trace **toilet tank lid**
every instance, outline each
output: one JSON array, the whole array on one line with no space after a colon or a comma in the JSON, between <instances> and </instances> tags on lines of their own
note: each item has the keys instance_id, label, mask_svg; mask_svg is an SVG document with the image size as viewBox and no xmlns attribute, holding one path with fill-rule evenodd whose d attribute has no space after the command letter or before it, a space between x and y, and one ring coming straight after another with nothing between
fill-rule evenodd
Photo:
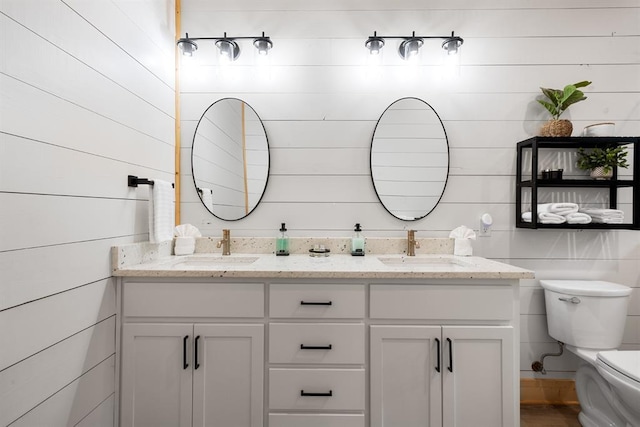
<instances>
[{"instance_id":1,"label":"toilet tank lid","mask_svg":"<svg viewBox=\"0 0 640 427\"><path fill-rule=\"evenodd\" d=\"M588 296L613 297L620 297L629 296L633 292L631 288L624 285L604 281L584 280L541 280L540 283L544 289L571 295Z\"/></svg>"}]
</instances>

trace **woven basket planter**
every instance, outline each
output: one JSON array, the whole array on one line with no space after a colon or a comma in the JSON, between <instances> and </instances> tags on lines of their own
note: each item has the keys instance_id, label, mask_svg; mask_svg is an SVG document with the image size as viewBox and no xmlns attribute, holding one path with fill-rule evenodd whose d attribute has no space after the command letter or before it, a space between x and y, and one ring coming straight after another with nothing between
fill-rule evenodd
<instances>
[{"instance_id":1,"label":"woven basket planter","mask_svg":"<svg viewBox=\"0 0 640 427\"><path fill-rule=\"evenodd\" d=\"M572 123L568 120L563 119L558 120L553 119L546 122L542 127L540 132L541 136L562 137L567 137L571 136L573 129Z\"/></svg>"}]
</instances>

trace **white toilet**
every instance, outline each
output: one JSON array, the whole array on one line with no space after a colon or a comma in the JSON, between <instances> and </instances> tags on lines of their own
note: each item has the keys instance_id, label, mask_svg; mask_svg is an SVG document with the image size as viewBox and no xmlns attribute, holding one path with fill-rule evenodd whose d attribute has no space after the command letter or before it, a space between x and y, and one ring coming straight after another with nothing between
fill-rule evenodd
<instances>
[{"instance_id":1,"label":"white toilet","mask_svg":"<svg viewBox=\"0 0 640 427\"><path fill-rule=\"evenodd\" d=\"M581 408L579 419L584 427L640 427L640 351L621 351L615 350L621 345L631 288L618 284L601 281L557 280L540 280L541 285L544 289L549 333L551 337L565 344L566 348L584 360L576 373L576 388Z\"/></svg>"}]
</instances>

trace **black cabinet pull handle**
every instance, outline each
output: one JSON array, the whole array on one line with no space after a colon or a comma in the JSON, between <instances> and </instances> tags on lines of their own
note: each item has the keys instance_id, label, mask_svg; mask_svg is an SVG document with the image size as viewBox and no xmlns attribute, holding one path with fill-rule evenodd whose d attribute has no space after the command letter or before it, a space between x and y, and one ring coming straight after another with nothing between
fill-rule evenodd
<instances>
[{"instance_id":1,"label":"black cabinet pull handle","mask_svg":"<svg viewBox=\"0 0 640 427\"><path fill-rule=\"evenodd\" d=\"M304 344L300 344L300 349L303 350L330 350L332 349L332 345L331 344L324 346L309 346Z\"/></svg>"},{"instance_id":2,"label":"black cabinet pull handle","mask_svg":"<svg viewBox=\"0 0 640 427\"><path fill-rule=\"evenodd\" d=\"M327 397L331 397L332 395L332 390L327 391L329 392L314 393L310 392L306 392L303 390L301 390L300 393L301 396L314 396Z\"/></svg>"},{"instance_id":3,"label":"black cabinet pull handle","mask_svg":"<svg viewBox=\"0 0 640 427\"><path fill-rule=\"evenodd\" d=\"M199 335L195 337L194 346L194 369L198 369L200 365L198 361L198 344L200 337Z\"/></svg>"},{"instance_id":4,"label":"black cabinet pull handle","mask_svg":"<svg viewBox=\"0 0 640 427\"><path fill-rule=\"evenodd\" d=\"M436 338L435 337L435 341L437 345L437 364L435 368L436 371L439 372L441 371L441 346L440 339Z\"/></svg>"},{"instance_id":5,"label":"black cabinet pull handle","mask_svg":"<svg viewBox=\"0 0 640 427\"><path fill-rule=\"evenodd\" d=\"M449 364L448 368L449 372L453 372L453 355L452 340L449 338L447 338L447 339L449 346Z\"/></svg>"},{"instance_id":6,"label":"black cabinet pull handle","mask_svg":"<svg viewBox=\"0 0 640 427\"><path fill-rule=\"evenodd\" d=\"M187 369L189 366L189 364L187 362L187 341L189 337L188 335L183 337L183 369Z\"/></svg>"},{"instance_id":7,"label":"black cabinet pull handle","mask_svg":"<svg viewBox=\"0 0 640 427\"><path fill-rule=\"evenodd\" d=\"M321 302L306 301L302 300L301 302L300 300L300 305L313 305L330 306L332 305L332 301L325 301L327 302L319 301Z\"/></svg>"}]
</instances>

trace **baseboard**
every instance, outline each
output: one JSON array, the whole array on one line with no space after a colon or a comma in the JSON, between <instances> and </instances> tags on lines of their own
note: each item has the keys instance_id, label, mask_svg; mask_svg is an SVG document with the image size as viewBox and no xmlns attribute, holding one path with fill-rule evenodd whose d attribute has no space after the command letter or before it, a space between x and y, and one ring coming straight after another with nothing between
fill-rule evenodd
<instances>
[{"instance_id":1,"label":"baseboard","mask_svg":"<svg viewBox=\"0 0 640 427\"><path fill-rule=\"evenodd\" d=\"M571 379L549 379L521 378L520 383L520 402L525 405L530 404L542 404L571 405L578 404L578 400L575 387L575 381Z\"/></svg>"}]
</instances>

